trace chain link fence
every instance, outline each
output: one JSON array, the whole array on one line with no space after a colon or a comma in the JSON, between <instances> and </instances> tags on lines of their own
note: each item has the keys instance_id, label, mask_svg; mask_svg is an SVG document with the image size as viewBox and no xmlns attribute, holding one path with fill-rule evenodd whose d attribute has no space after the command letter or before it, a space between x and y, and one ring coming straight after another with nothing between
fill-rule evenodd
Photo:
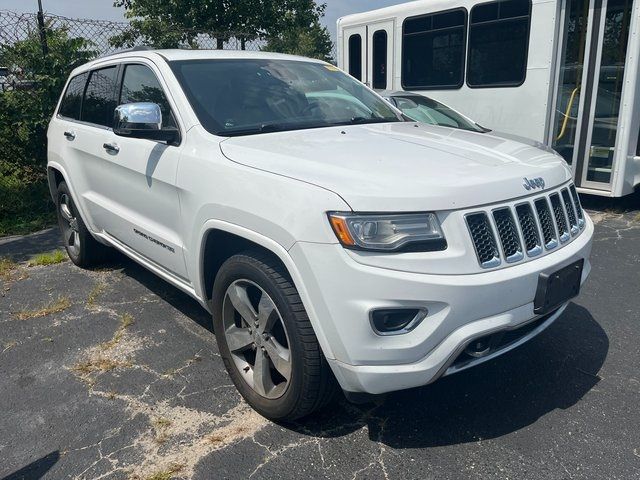
<instances>
[{"instance_id":1,"label":"chain link fence","mask_svg":"<svg viewBox=\"0 0 640 480\"><path fill-rule=\"evenodd\" d=\"M130 28L128 22L123 22L87 19L73 19L51 14L43 14L42 25L46 29L64 29L70 38L81 38L89 41L89 48L98 56L103 56L123 49L113 45L112 38L125 34ZM254 39L255 35L239 33L225 33L219 35L213 32L178 30L177 34L186 40L180 46L186 48L213 49L220 48L234 50L260 50L265 46L266 42L260 39ZM46 49L46 36L42 34L42 30L37 13L21 13L5 10L0 10L0 45L9 46L37 35L45 45L43 47L43 56ZM3 65L0 56L0 92L12 89L27 89L33 86L32 80L24 79L19 65ZM138 38L133 40L131 47L143 45L143 39ZM191 39L188 43L187 38Z\"/></svg>"}]
</instances>

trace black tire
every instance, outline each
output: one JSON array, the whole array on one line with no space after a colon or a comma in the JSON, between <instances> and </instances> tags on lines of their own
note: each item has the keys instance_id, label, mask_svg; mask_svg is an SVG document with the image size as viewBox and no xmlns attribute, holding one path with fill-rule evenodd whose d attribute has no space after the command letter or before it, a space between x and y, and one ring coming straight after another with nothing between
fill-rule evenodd
<instances>
[{"instance_id":1,"label":"black tire","mask_svg":"<svg viewBox=\"0 0 640 480\"><path fill-rule=\"evenodd\" d=\"M220 352L230 377L244 399L258 412L265 417L273 420L292 421L308 415L329 403L337 390L337 384L322 352L308 317L298 293L285 268L276 258L260 251L248 251L229 258L221 267L215 279L213 290L213 321ZM264 397L248 384L231 354L227 340L223 315L224 301L230 286L245 281L254 284L267 293L275 305L277 314L285 328L290 355L290 378L281 396L275 399ZM270 363L270 368L275 371L274 364ZM251 348L255 350L255 344Z\"/></svg>"},{"instance_id":2,"label":"black tire","mask_svg":"<svg viewBox=\"0 0 640 480\"><path fill-rule=\"evenodd\" d=\"M93 238L81 217L68 187L64 181L58 184L57 190L56 205L58 222L62 235L65 248L72 262L78 266L83 268L87 268L104 263L108 256L110 249Z\"/></svg>"}]
</instances>

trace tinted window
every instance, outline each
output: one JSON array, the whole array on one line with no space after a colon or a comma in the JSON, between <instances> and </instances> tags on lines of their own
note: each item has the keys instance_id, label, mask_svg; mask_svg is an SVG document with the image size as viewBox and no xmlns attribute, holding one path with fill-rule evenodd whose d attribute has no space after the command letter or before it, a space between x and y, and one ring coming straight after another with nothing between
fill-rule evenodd
<instances>
[{"instance_id":1,"label":"tinted window","mask_svg":"<svg viewBox=\"0 0 640 480\"><path fill-rule=\"evenodd\" d=\"M161 107L163 122L163 127L174 127L176 126L170 106L165 94L157 78L154 73L149 67L142 65L127 65L125 68L120 96L119 104L123 104L139 102L152 102L157 104Z\"/></svg>"},{"instance_id":2,"label":"tinted window","mask_svg":"<svg viewBox=\"0 0 640 480\"><path fill-rule=\"evenodd\" d=\"M373 35L373 50L372 54L373 60L373 74L372 85L374 89L387 89L387 32L384 30L378 30Z\"/></svg>"},{"instance_id":3,"label":"tinted window","mask_svg":"<svg viewBox=\"0 0 640 480\"><path fill-rule=\"evenodd\" d=\"M362 37L358 34L349 36L349 74L358 80L362 80Z\"/></svg>"},{"instance_id":4,"label":"tinted window","mask_svg":"<svg viewBox=\"0 0 640 480\"><path fill-rule=\"evenodd\" d=\"M403 23L402 78L402 85L408 89L421 89L438 88L442 89L459 88L463 82L465 47L466 11L461 10L452 11L409 18Z\"/></svg>"},{"instance_id":5,"label":"tinted window","mask_svg":"<svg viewBox=\"0 0 640 480\"><path fill-rule=\"evenodd\" d=\"M505 86L517 86L524 82L526 74L527 53L530 21L530 0L507 0L474 6L471 12L469 35L469 53L467 75L467 84L472 87Z\"/></svg>"},{"instance_id":6,"label":"tinted window","mask_svg":"<svg viewBox=\"0 0 640 480\"><path fill-rule=\"evenodd\" d=\"M82 120L94 124L111 127L113 123L113 116L116 105L115 96L115 89L117 81L117 66L92 71L90 75L82 105Z\"/></svg>"},{"instance_id":7,"label":"tinted window","mask_svg":"<svg viewBox=\"0 0 640 480\"><path fill-rule=\"evenodd\" d=\"M60 105L59 114L62 116L70 119L79 120L80 116L82 97L88 74L89 73L83 73L71 79Z\"/></svg>"}]
</instances>

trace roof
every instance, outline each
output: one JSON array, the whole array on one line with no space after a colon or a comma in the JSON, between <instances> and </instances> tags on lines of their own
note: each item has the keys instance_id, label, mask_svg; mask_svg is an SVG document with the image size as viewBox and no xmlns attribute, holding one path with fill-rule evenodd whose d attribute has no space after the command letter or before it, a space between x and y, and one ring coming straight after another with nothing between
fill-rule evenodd
<instances>
[{"instance_id":1,"label":"roof","mask_svg":"<svg viewBox=\"0 0 640 480\"><path fill-rule=\"evenodd\" d=\"M189 60L242 59L262 59L283 60L302 61L318 63L326 63L324 61L305 57L278 53L258 51L226 50L206 50L184 49L160 49L134 48L134 49L118 52L98 58L77 68L78 72L89 69L96 65L116 60L136 57L151 58L156 58L160 57L167 61Z\"/></svg>"}]
</instances>

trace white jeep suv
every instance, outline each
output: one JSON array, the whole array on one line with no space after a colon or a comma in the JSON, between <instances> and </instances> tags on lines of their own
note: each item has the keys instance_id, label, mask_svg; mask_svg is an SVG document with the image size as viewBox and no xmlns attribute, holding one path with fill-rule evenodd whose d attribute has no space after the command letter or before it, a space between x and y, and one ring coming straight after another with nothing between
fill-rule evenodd
<instances>
[{"instance_id":1,"label":"white jeep suv","mask_svg":"<svg viewBox=\"0 0 640 480\"><path fill-rule=\"evenodd\" d=\"M72 261L83 268L102 260L108 246L117 249L198 300L211 313L220 351L230 376L243 397L260 413L272 419L296 419L329 402L338 384L350 399L419 386L490 359L528 340L556 320L588 275L593 224L581 207L565 161L549 149L500 137L481 129L473 131L413 122L368 88L328 63L304 58L256 52L159 50L126 52L95 60L73 71L48 129L48 174L66 247Z\"/></svg>"}]
</instances>

